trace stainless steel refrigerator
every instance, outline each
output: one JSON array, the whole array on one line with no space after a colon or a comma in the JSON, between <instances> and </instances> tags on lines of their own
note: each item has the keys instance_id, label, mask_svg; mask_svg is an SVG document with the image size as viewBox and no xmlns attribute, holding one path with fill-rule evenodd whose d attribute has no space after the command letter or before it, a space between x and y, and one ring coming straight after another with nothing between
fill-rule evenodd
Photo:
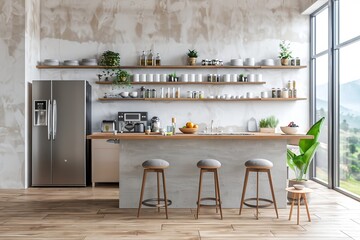
<instances>
[{"instance_id":1,"label":"stainless steel refrigerator","mask_svg":"<svg viewBox=\"0 0 360 240\"><path fill-rule=\"evenodd\" d=\"M85 136L91 133L91 87L87 81L81 80L37 80L32 82L32 107L33 111L32 122L32 186L86 186L90 165L89 160L90 154L87 154L90 148Z\"/></svg>"}]
</instances>

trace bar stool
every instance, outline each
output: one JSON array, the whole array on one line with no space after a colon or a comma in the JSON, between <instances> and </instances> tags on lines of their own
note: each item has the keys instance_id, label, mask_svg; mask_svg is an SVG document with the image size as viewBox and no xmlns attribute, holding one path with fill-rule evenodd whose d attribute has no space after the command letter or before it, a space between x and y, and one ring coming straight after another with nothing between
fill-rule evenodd
<instances>
[{"instance_id":1,"label":"bar stool","mask_svg":"<svg viewBox=\"0 0 360 240\"><path fill-rule=\"evenodd\" d=\"M264 159L253 159L246 161L245 165L246 169L246 174L245 174L243 190L240 206L239 215L241 215L241 210L242 212L243 205L250 207L256 208L256 219L258 219L259 212L258 209L270 206L274 203L274 206L277 218L279 218L278 216L278 212L275 197L272 181L272 178L270 170L273 166L273 164L271 161ZM266 172L268 176L270 187L271 188L272 200L267 199L263 198L259 198L259 172ZM245 199L246 190L248 181L248 177L250 172L256 172L257 176L256 181L256 198L249 198ZM256 205L251 204L246 202L251 201L253 201L256 200ZM266 202L268 203L266 204L259 205L259 201Z\"/></svg>"},{"instance_id":2,"label":"bar stool","mask_svg":"<svg viewBox=\"0 0 360 240\"><path fill-rule=\"evenodd\" d=\"M197 163L197 167L200 168L199 190L198 191L197 210L196 219L198 219L200 207L216 207L216 213L218 212L218 208L219 206L221 219L223 219L221 203L220 192L218 173L217 169L221 167L221 163L217 160L213 159L203 159L205 160L201 160ZM210 172L214 173L215 196L215 198L208 197L204 198L201 198L202 183L202 179L203 173L207 173L205 172ZM215 201L215 205L214 205L200 204L202 203L200 202L205 200L211 200Z\"/></svg>"},{"instance_id":3,"label":"bar stool","mask_svg":"<svg viewBox=\"0 0 360 240\"><path fill-rule=\"evenodd\" d=\"M158 212L160 212L160 207L165 207L166 219L168 219L168 216L167 207L171 205L172 201L168 199L167 200L166 189L166 184L165 180L164 169L168 168L170 164L166 161L161 159L151 159L151 160L144 161L142 165L144 169L142 183L141 191L138 210L137 217L138 219L140 215L141 206L144 205L150 207L156 207L158 208ZM144 188L145 188L147 173L150 172L156 172L157 174L157 198L154 198L143 200ZM163 188L163 190L164 198L160 198L160 173L162 174ZM162 204L160 203L163 202Z\"/></svg>"}]
</instances>

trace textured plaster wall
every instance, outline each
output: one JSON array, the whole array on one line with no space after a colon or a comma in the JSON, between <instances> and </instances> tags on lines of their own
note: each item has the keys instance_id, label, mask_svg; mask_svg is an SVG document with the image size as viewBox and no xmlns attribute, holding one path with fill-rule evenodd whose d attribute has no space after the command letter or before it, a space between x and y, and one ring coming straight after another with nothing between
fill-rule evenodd
<instances>
[{"instance_id":1,"label":"textured plaster wall","mask_svg":"<svg viewBox=\"0 0 360 240\"><path fill-rule=\"evenodd\" d=\"M265 58L276 58L278 54L278 44L283 39L291 41L294 55L300 57L303 64L308 64L309 40L309 16L302 16L300 11L308 5L310 1L290 0L236 0L218 1L214 0L184 1L159 1L151 0L135 1L95 0L91 1L43 0L41 6L41 59L52 58L63 60L98 56L107 49L121 52L121 65L136 65L141 51L151 49L160 53L164 64L168 65L185 64L186 59L185 54L189 48L196 48L200 54L200 60L204 58L221 58L227 63L233 58L255 57L257 62ZM115 119L117 111L149 111L149 117L156 115L162 120L163 125L169 125L172 116L177 117L178 124L182 125L189 120L199 123L202 128L209 124L211 119L215 119L215 125L222 126L226 130L244 130L250 117L260 118L275 114L283 125L290 121L296 121L304 131L308 125L308 101L296 102L270 102L266 103L256 102L225 103L183 102L153 102L149 103L137 102L119 102L101 103L95 100L106 93L117 93L123 91L138 91L138 86L128 89L120 89L109 86L101 86L94 84L98 70L41 70L41 79L87 79L93 84L93 131L98 131L102 119ZM219 74L232 73L262 73L267 84L263 86L206 86L182 86L180 91L184 94L188 90L204 90L206 95L228 94L237 95L244 95L248 92L253 92L255 96L264 90L269 91L273 87L285 87L288 80L297 80L298 96L307 97L309 92L308 69L294 70L175 70L178 75L185 73ZM173 70L135 70L131 73L171 73ZM159 92L161 87L153 86Z\"/></svg>"},{"instance_id":2,"label":"textured plaster wall","mask_svg":"<svg viewBox=\"0 0 360 240\"><path fill-rule=\"evenodd\" d=\"M25 0L0 0L0 71L1 75L0 82L0 188L23 188L25 181L25 86Z\"/></svg>"}]
</instances>

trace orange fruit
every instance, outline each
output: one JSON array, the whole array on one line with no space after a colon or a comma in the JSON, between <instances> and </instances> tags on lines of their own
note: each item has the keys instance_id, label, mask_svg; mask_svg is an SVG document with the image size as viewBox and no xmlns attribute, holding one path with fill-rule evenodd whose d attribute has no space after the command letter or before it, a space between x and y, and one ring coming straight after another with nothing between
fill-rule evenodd
<instances>
[{"instance_id":1,"label":"orange fruit","mask_svg":"<svg viewBox=\"0 0 360 240\"><path fill-rule=\"evenodd\" d=\"M193 128L197 128L200 127L196 124L194 124Z\"/></svg>"},{"instance_id":2,"label":"orange fruit","mask_svg":"<svg viewBox=\"0 0 360 240\"><path fill-rule=\"evenodd\" d=\"M193 128L194 124L191 122L187 122L186 125L187 128Z\"/></svg>"}]
</instances>

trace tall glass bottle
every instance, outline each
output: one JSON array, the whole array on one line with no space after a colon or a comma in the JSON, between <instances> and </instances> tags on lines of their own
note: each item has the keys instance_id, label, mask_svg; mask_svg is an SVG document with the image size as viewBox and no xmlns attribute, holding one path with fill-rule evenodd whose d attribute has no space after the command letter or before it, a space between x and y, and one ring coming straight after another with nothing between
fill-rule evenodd
<instances>
[{"instance_id":1,"label":"tall glass bottle","mask_svg":"<svg viewBox=\"0 0 360 240\"><path fill-rule=\"evenodd\" d=\"M155 59L155 64L156 66L160 66L161 64L161 59L159 53L157 53L156 60Z\"/></svg>"},{"instance_id":2,"label":"tall glass bottle","mask_svg":"<svg viewBox=\"0 0 360 240\"><path fill-rule=\"evenodd\" d=\"M153 66L153 57L154 59L153 55L152 50L150 50L148 55L147 58L146 64L147 63L146 65L149 66Z\"/></svg>"},{"instance_id":3,"label":"tall glass bottle","mask_svg":"<svg viewBox=\"0 0 360 240\"><path fill-rule=\"evenodd\" d=\"M142 53L142 55L140 55L140 66L146 66L146 54L144 50Z\"/></svg>"},{"instance_id":4,"label":"tall glass bottle","mask_svg":"<svg viewBox=\"0 0 360 240\"><path fill-rule=\"evenodd\" d=\"M173 117L172 120L172 132L174 136L176 133L176 118Z\"/></svg>"}]
</instances>

